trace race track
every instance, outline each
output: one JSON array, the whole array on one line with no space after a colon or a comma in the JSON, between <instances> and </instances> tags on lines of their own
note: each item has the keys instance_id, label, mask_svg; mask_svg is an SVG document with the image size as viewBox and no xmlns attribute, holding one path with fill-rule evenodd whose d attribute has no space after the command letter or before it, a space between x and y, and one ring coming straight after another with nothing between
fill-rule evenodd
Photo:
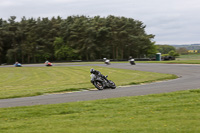
<instances>
[{"instance_id":1,"label":"race track","mask_svg":"<svg viewBox=\"0 0 200 133\"><path fill-rule=\"evenodd\" d=\"M39 96L19 98L8 99L4 99L0 100L0 108L20 106L28 106L35 105L50 104L63 103L81 101L86 101L90 100L103 99L119 97L132 96L163 93L177 91L181 90L196 89L200 88L200 65L174 64L142 63L138 63L135 65L131 66L130 64L126 63L112 63L111 65L99 64L94 64L84 65L87 66L100 66L118 68L134 70L147 71L153 72L166 73L175 74L179 76L179 78L174 80L170 80L161 82L156 82L147 84L122 87L118 87L115 89L108 89L101 91L95 90L76 92L71 93L53 94ZM40 65L34 64L36 65L28 65L25 67L42 66L40 63Z\"/></svg>"}]
</instances>

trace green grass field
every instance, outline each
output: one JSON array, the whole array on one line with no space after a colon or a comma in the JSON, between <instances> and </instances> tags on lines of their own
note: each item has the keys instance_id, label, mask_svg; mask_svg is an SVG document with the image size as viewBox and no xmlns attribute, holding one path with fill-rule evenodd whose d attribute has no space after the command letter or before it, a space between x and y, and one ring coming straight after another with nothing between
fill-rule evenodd
<instances>
[{"instance_id":1,"label":"green grass field","mask_svg":"<svg viewBox=\"0 0 200 133\"><path fill-rule=\"evenodd\" d=\"M90 71L91 67L87 66L72 66L68 67L19 67L21 68L15 67L6 67L0 68L0 99L5 98L9 98L20 97L40 95L47 93L53 93L71 91L75 91L87 89L92 89L96 88L90 83ZM92 67L98 70L105 75L109 75L108 79L113 80L116 84L118 86L144 83L177 78L175 75L167 74L161 74L157 73L145 72L131 70L117 69L102 67Z\"/></svg>"},{"instance_id":2,"label":"green grass field","mask_svg":"<svg viewBox=\"0 0 200 133\"><path fill-rule=\"evenodd\" d=\"M0 131L3 133L200 133L200 89L197 90L192 90L169 93L141 96L127 97L108 99L91 101L49 105L41 105L25 107L1 108L0 111Z\"/></svg>"},{"instance_id":3,"label":"green grass field","mask_svg":"<svg viewBox=\"0 0 200 133\"><path fill-rule=\"evenodd\" d=\"M200 54L199 53L197 54L192 54L180 55L180 57L176 59L179 60L200 60Z\"/></svg>"},{"instance_id":4,"label":"green grass field","mask_svg":"<svg viewBox=\"0 0 200 133\"><path fill-rule=\"evenodd\" d=\"M169 93L140 96L116 98L81 102L76 102L60 104L42 105L23 107L0 108L0 132L5 133L200 133L199 123L200 125L200 89L196 90L192 90ZM8 68L0 68L0 98L7 98L28 96L45 94L46 93L52 93L94 88L90 82L89 71L91 67L25 67L19 68L12 67ZM158 80L172 79L177 77L175 75L154 73L129 70L117 69L102 67L92 67L100 71L105 75L109 75L109 79L115 81L118 86L121 85L137 84L157 81Z\"/></svg>"},{"instance_id":5,"label":"green grass field","mask_svg":"<svg viewBox=\"0 0 200 133\"><path fill-rule=\"evenodd\" d=\"M180 60L176 59L176 60L161 61L136 61L136 63L160 63L173 64L200 64L200 60Z\"/></svg>"}]
</instances>

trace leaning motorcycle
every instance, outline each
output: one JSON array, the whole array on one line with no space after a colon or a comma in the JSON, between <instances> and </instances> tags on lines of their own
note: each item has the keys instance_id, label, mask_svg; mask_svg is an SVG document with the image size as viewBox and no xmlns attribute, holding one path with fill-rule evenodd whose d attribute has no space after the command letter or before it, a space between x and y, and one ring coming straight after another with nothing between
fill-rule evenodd
<instances>
[{"instance_id":1,"label":"leaning motorcycle","mask_svg":"<svg viewBox=\"0 0 200 133\"><path fill-rule=\"evenodd\" d=\"M135 63L134 59L131 59L130 62L131 65L135 65Z\"/></svg>"},{"instance_id":2,"label":"leaning motorcycle","mask_svg":"<svg viewBox=\"0 0 200 133\"><path fill-rule=\"evenodd\" d=\"M91 78L91 82L98 90L102 90L108 88L115 89L116 87L115 83L112 81L107 79L108 76L102 76L96 75L92 73L90 76Z\"/></svg>"},{"instance_id":3,"label":"leaning motorcycle","mask_svg":"<svg viewBox=\"0 0 200 133\"><path fill-rule=\"evenodd\" d=\"M15 67L21 67L23 66L19 63L14 64Z\"/></svg>"},{"instance_id":4,"label":"leaning motorcycle","mask_svg":"<svg viewBox=\"0 0 200 133\"><path fill-rule=\"evenodd\" d=\"M47 63L46 66L52 66L52 63Z\"/></svg>"},{"instance_id":5,"label":"leaning motorcycle","mask_svg":"<svg viewBox=\"0 0 200 133\"><path fill-rule=\"evenodd\" d=\"M106 65L110 65L110 60L106 60L105 63Z\"/></svg>"}]
</instances>

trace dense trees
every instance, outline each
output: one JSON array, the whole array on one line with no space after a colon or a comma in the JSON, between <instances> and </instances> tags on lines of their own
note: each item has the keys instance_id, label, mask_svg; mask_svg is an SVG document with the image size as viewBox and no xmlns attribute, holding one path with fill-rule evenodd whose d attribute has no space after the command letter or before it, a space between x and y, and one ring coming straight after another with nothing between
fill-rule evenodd
<instances>
[{"instance_id":1,"label":"dense trees","mask_svg":"<svg viewBox=\"0 0 200 133\"><path fill-rule=\"evenodd\" d=\"M86 60L102 59L104 57L114 59L126 59L130 56L137 58L149 55L156 52L156 48L153 41L154 35L146 34L145 29L145 25L140 21L130 18L110 16L106 17L94 16L96 17L76 16L69 16L68 18L64 19L58 16L57 18L54 17L50 19L48 18L38 18L36 19L32 18L26 19L24 16L18 23L15 16L12 16L7 20L0 19L0 63L6 62L11 63L17 61L24 63L37 62L42 62L47 59L56 61L61 60L71 60L75 59Z\"/></svg>"},{"instance_id":2,"label":"dense trees","mask_svg":"<svg viewBox=\"0 0 200 133\"><path fill-rule=\"evenodd\" d=\"M159 52L163 54L167 54L171 51L176 51L176 48L172 46L168 45L157 45L157 48Z\"/></svg>"},{"instance_id":3,"label":"dense trees","mask_svg":"<svg viewBox=\"0 0 200 133\"><path fill-rule=\"evenodd\" d=\"M188 49L184 47L181 47L176 50L178 52L176 53L183 54L188 54Z\"/></svg>"},{"instance_id":4,"label":"dense trees","mask_svg":"<svg viewBox=\"0 0 200 133\"><path fill-rule=\"evenodd\" d=\"M166 45L156 45L157 47L157 51L161 53L162 53L163 56L172 56L176 57L180 55L179 54L174 46Z\"/></svg>"}]
</instances>

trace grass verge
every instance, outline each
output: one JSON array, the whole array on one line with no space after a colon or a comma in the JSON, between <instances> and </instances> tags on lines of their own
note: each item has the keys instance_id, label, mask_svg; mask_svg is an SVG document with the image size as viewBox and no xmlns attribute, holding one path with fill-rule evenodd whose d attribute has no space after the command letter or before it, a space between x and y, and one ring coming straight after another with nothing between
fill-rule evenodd
<instances>
[{"instance_id":1,"label":"grass verge","mask_svg":"<svg viewBox=\"0 0 200 133\"><path fill-rule=\"evenodd\" d=\"M34 133L38 132L43 133L67 133L118 133L116 132L134 133L200 133L200 126L199 128L200 120L200 89L195 90L191 90L169 93L140 96L117 98L108 99L91 101L60 104L46 105L39 105L35 106L23 107L1 108L0 111L0 131L4 133Z\"/></svg>"},{"instance_id":2,"label":"grass verge","mask_svg":"<svg viewBox=\"0 0 200 133\"><path fill-rule=\"evenodd\" d=\"M176 60L161 61L136 61L136 63L163 63L178 64L200 64L200 54L188 54L184 55L180 55L177 59L176 57Z\"/></svg>"},{"instance_id":3,"label":"grass verge","mask_svg":"<svg viewBox=\"0 0 200 133\"><path fill-rule=\"evenodd\" d=\"M31 96L40 95L47 93L63 92L70 91L75 91L94 88L94 87L90 82L90 72L91 66L70 66L68 67L19 67L21 68L13 67L5 67L0 68L0 99L6 98L23 97ZM92 67L98 70L105 75L109 75L108 79L109 79L115 82L117 86L145 83L148 82L152 82L160 80L172 79L177 78L175 75L168 74L164 74L148 72L137 71L131 70L117 69L102 67Z\"/></svg>"},{"instance_id":4,"label":"grass verge","mask_svg":"<svg viewBox=\"0 0 200 133\"><path fill-rule=\"evenodd\" d=\"M163 61L136 61L136 63L159 63L172 64L200 64L200 60L177 60L179 59L175 60Z\"/></svg>"}]
</instances>

